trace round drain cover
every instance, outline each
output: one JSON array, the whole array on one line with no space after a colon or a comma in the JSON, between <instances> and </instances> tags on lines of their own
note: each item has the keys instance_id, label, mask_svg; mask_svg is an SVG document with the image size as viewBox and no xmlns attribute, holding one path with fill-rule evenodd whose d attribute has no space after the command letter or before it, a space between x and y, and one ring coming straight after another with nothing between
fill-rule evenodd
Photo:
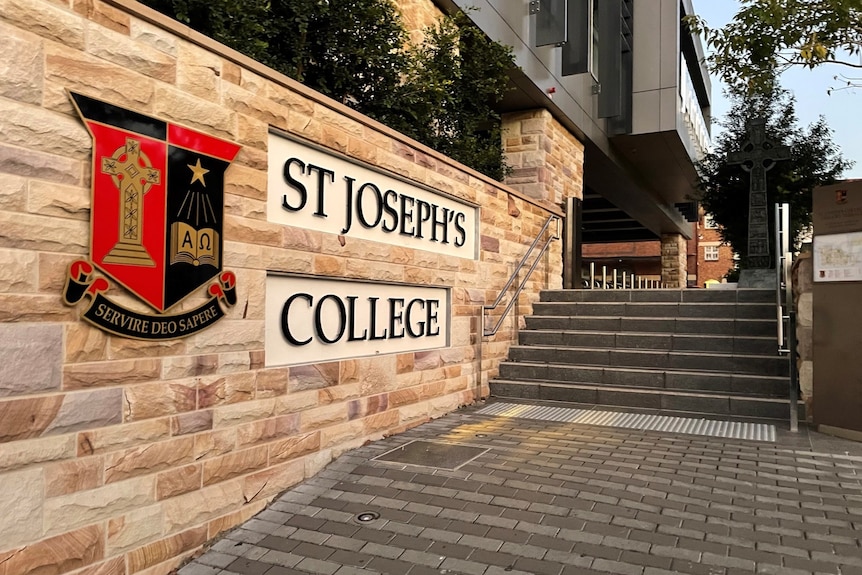
<instances>
[{"instance_id":1,"label":"round drain cover","mask_svg":"<svg viewBox=\"0 0 862 575\"><path fill-rule=\"evenodd\" d=\"M379 513L371 511L366 511L368 512L363 512L356 515L355 518L356 521L362 523L367 523L375 520L380 517Z\"/></svg>"}]
</instances>

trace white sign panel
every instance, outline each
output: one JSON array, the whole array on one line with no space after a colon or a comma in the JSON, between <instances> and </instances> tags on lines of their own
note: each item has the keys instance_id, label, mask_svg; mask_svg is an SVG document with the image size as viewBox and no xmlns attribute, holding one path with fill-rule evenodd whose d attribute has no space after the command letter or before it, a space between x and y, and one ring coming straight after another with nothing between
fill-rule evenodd
<instances>
[{"instance_id":1,"label":"white sign panel","mask_svg":"<svg viewBox=\"0 0 862 575\"><path fill-rule=\"evenodd\" d=\"M271 132L268 141L268 184L267 217L270 222L472 259L478 258L478 208L414 184Z\"/></svg>"},{"instance_id":2,"label":"white sign panel","mask_svg":"<svg viewBox=\"0 0 862 575\"><path fill-rule=\"evenodd\" d=\"M447 347L450 340L450 292L448 288L385 284L357 281L275 275L266 277L265 362L267 367L323 362L374 355L418 351Z\"/></svg>"},{"instance_id":3,"label":"white sign panel","mask_svg":"<svg viewBox=\"0 0 862 575\"><path fill-rule=\"evenodd\" d=\"M862 232L853 232L840 234L818 235L814 237L813 257L814 275L814 282L821 282L862 281Z\"/></svg>"}]
</instances>

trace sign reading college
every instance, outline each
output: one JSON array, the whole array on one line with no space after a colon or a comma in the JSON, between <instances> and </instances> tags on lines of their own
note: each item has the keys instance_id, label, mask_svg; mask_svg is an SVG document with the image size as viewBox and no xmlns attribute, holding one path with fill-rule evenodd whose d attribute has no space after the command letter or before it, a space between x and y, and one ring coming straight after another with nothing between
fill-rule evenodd
<instances>
[{"instance_id":1,"label":"sign reading college","mask_svg":"<svg viewBox=\"0 0 862 575\"><path fill-rule=\"evenodd\" d=\"M419 351L447 347L450 340L450 313L451 297L449 288L411 285L397 285L351 280L289 276L270 274L266 279L265 359L267 367L333 361L350 358Z\"/></svg>"},{"instance_id":2,"label":"sign reading college","mask_svg":"<svg viewBox=\"0 0 862 575\"><path fill-rule=\"evenodd\" d=\"M268 141L268 187L267 212L269 221L297 227L472 259L478 258L478 208L409 181L271 132Z\"/></svg>"},{"instance_id":3,"label":"sign reading college","mask_svg":"<svg viewBox=\"0 0 862 575\"><path fill-rule=\"evenodd\" d=\"M71 97L93 139L93 155L90 259L72 262L63 295L66 304L75 305L87 296L89 303L82 317L110 333L138 339L171 339L194 334L218 321L236 301L234 273L222 270L222 230L224 195L224 173L241 147L208 135L72 92ZM152 315L129 309L107 296L112 281L122 285L156 312ZM205 285L206 301L194 309L172 314L166 313Z\"/></svg>"}]
</instances>

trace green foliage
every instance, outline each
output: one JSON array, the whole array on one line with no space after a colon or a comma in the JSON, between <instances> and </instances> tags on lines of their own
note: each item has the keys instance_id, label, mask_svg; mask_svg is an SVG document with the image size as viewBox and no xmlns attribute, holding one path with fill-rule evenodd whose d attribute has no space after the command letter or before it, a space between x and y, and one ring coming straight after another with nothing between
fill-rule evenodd
<instances>
[{"instance_id":1,"label":"green foliage","mask_svg":"<svg viewBox=\"0 0 862 575\"><path fill-rule=\"evenodd\" d=\"M462 14L444 18L439 25L426 31L426 41L420 46L409 46L406 33L394 4L388 0L250 0L240 3L229 0L143 0L146 4L233 48L493 178L502 179L507 172L502 149L500 118L494 107L502 98L508 84L508 70L515 65L511 49L491 41Z\"/></svg>"},{"instance_id":2,"label":"green foliage","mask_svg":"<svg viewBox=\"0 0 862 575\"><path fill-rule=\"evenodd\" d=\"M508 85L507 71L515 65L511 49L490 40L461 13L445 19L437 26L427 30L425 42L411 51L411 65L394 99L391 115L383 119L391 126L421 142L491 177L501 180L508 172L501 150L501 119L494 107L503 97Z\"/></svg>"},{"instance_id":3,"label":"green foliage","mask_svg":"<svg viewBox=\"0 0 862 575\"><path fill-rule=\"evenodd\" d=\"M728 163L728 154L741 150L747 140L746 125L750 120L760 117L766 119L766 136L776 146L792 146L791 160L778 162L767 173L767 203L769 207L770 243L774 254L774 217L772 205L785 202L790 204L792 237L798 246L800 235L811 226L812 194L814 187L834 182L853 164L842 157L837 147L831 140L831 132L823 117L806 129L798 128L793 96L773 86L769 93L746 96L733 94L733 106L721 125L726 129L715 141L715 151L707 155L699 166L701 201L704 208L720 227L723 241L729 244L741 259L741 267L745 269L748 245L749 177L741 166Z\"/></svg>"},{"instance_id":4,"label":"green foliage","mask_svg":"<svg viewBox=\"0 0 862 575\"><path fill-rule=\"evenodd\" d=\"M727 84L768 94L773 76L792 66L814 67L827 63L838 64L851 69L862 69L859 57L862 52L862 2L858 0L741 0L742 7L731 22L721 29L711 29L703 19L691 16L686 19L690 27L704 36L713 53L708 59L711 70L719 75ZM859 78L835 76L847 85L858 85Z\"/></svg>"},{"instance_id":5,"label":"green foliage","mask_svg":"<svg viewBox=\"0 0 862 575\"><path fill-rule=\"evenodd\" d=\"M322 93L373 117L385 109L392 94L401 82L401 72L408 63L408 55L404 48L408 38L393 4L387 1L373 0L273 0L269 42L275 68Z\"/></svg>"},{"instance_id":6,"label":"green foliage","mask_svg":"<svg viewBox=\"0 0 862 575\"><path fill-rule=\"evenodd\" d=\"M232 47L261 62L270 64L266 28L269 18L269 0L246 0L239 2L232 0L145 0L145 4L220 42Z\"/></svg>"}]
</instances>

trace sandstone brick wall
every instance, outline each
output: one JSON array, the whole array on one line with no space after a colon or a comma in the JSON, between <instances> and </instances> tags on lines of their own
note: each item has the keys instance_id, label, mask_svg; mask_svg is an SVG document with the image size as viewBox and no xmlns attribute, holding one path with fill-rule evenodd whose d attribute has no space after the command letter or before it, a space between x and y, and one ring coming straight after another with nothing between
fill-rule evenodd
<instances>
[{"instance_id":1,"label":"sandstone brick wall","mask_svg":"<svg viewBox=\"0 0 862 575\"><path fill-rule=\"evenodd\" d=\"M404 24L410 35L410 40L413 45L420 45L424 39L424 30L435 25L440 20L443 15L439 8L436 6L432 0L393 0L403 19Z\"/></svg>"},{"instance_id":2,"label":"sandstone brick wall","mask_svg":"<svg viewBox=\"0 0 862 575\"><path fill-rule=\"evenodd\" d=\"M686 239L680 234L663 234L661 240L661 276L663 288L685 288L687 283L687 258Z\"/></svg>"},{"instance_id":3,"label":"sandstone brick wall","mask_svg":"<svg viewBox=\"0 0 862 575\"><path fill-rule=\"evenodd\" d=\"M503 118L503 136L506 159L513 172L506 178L506 183L530 197L561 205L570 197L583 198L583 176L584 146L554 118L548 110L541 109L507 114Z\"/></svg>"},{"instance_id":4,"label":"sandstone brick wall","mask_svg":"<svg viewBox=\"0 0 862 575\"><path fill-rule=\"evenodd\" d=\"M261 510L272 496L316 472L347 449L438 416L487 393L487 384L516 334L518 318L507 320L497 337L480 344L480 305L491 301L554 207L477 174L133 2L89 0L0 0L0 275L0 574L165 574L211 538ZM92 140L70 104L68 89L240 143L244 148L226 174L224 266L237 274L239 302L225 319L187 339L152 342L113 337L80 321L78 309L61 304L62 284L70 261L89 255ZM266 220L267 131L271 125L481 206L481 259L462 259L273 224ZM452 287L451 348L294 367L264 368L264 287L267 270ZM538 269L517 309L525 314L541 288L560 288L560 247L557 241ZM577 180L580 166L567 167Z\"/></svg>"},{"instance_id":5,"label":"sandstone brick wall","mask_svg":"<svg viewBox=\"0 0 862 575\"><path fill-rule=\"evenodd\" d=\"M813 256L811 251L803 251L792 264L792 280L794 301L797 323L796 331L797 355L797 364L800 392L800 400L806 404L806 415L809 421L813 421L814 408L813 377Z\"/></svg>"}]
</instances>

